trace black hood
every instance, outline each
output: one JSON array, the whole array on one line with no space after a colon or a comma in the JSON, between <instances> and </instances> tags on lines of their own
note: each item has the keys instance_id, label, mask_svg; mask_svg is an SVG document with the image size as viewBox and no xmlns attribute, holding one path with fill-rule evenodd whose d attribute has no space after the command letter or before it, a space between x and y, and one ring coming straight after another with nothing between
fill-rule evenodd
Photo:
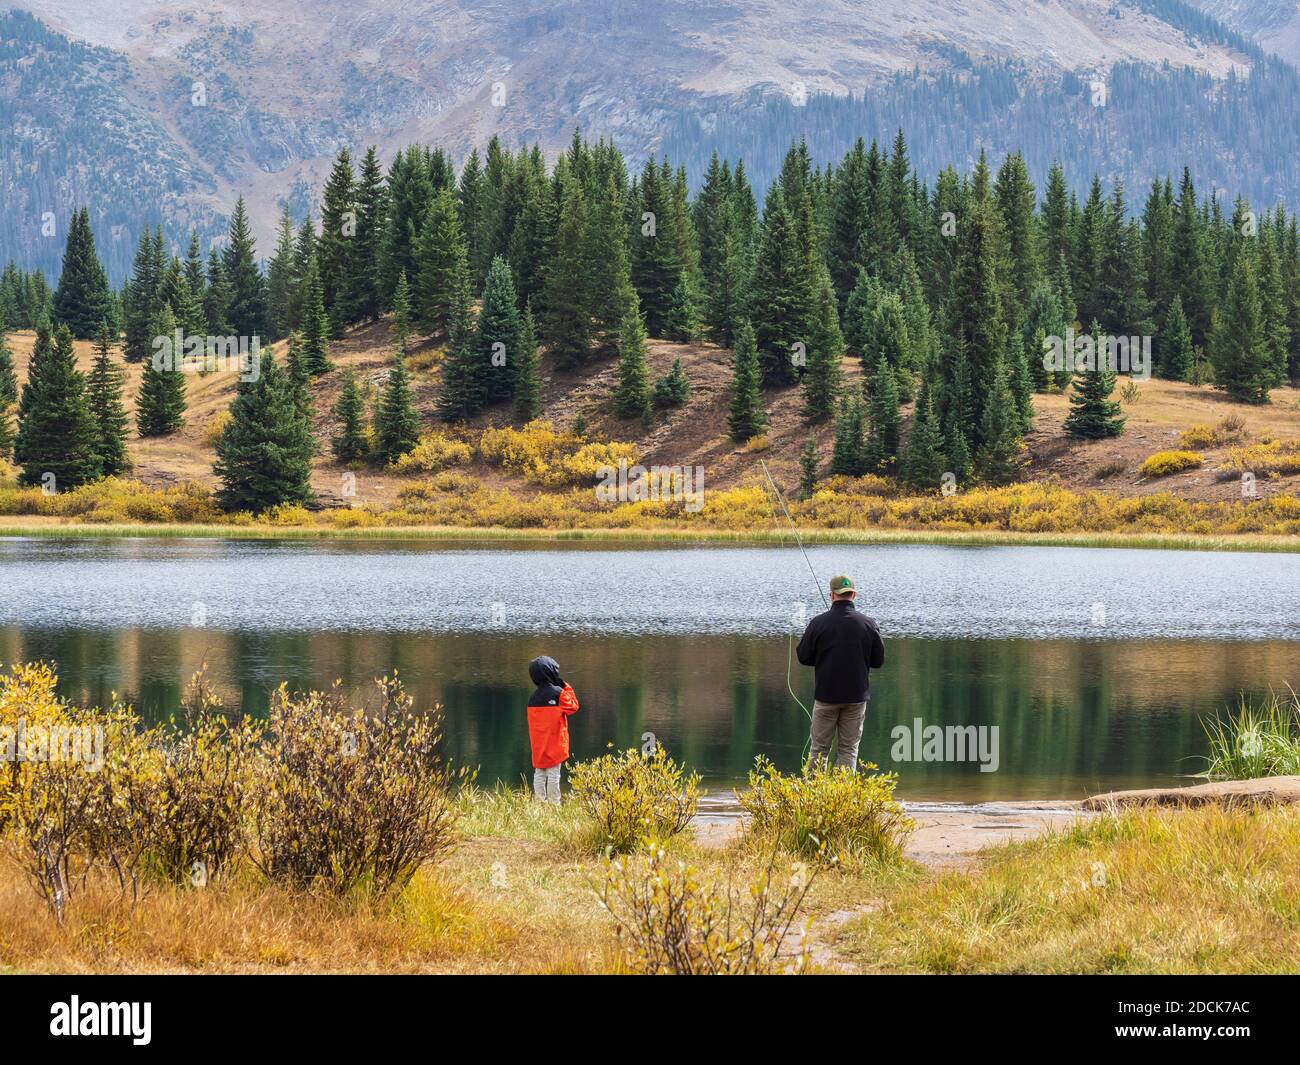
<instances>
[{"instance_id":1,"label":"black hood","mask_svg":"<svg viewBox=\"0 0 1300 1065\"><path fill-rule=\"evenodd\" d=\"M559 664L552 658L548 656L540 656L530 662L528 667L530 678L536 686L550 685L558 688L563 686Z\"/></svg>"}]
</instances>

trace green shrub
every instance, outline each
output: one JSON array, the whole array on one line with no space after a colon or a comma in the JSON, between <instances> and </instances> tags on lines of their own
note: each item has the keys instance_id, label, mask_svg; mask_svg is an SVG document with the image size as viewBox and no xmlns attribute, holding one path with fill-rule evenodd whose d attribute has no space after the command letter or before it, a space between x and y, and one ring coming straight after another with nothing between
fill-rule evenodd
<instances>
[{"instance_id":1,"label":"green shrub","mask_svg":"<svg viewBox=\"0 0 1300 1065\"><path fill-rule=\"evenodd\" d=\"M861 764L856 772L815 763L804 775L782 775L770 761L760 756L749 776L749 788L738 796L741 806L750 817L748 833L765 847L776 846L810 860L847 866L900 859L903 845L914 826L894 797L897 775L874 773L875 765Z\"/></svg>"},{"instance_id":2,"label":"green shrub","mask_svg":"<svg viewBox=\"0 0 1300 1065\"><path fill-rule=\"evenodd\" d=\"M660 745L647 754L632 748L620 754L611 753L573 766L570 775L572 793L591 821L591 843L595 849L615 853L627 853L648 839L664 840L682 832L694 817L698 804L698 775L686 776Z\"/></svg>"}]
</instances>

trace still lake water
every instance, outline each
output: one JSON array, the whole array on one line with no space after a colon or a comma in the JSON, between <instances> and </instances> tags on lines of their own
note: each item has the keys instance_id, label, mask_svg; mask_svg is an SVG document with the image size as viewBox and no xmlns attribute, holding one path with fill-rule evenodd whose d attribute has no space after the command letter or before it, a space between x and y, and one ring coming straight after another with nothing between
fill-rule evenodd
<instances>
[{"instance_id":1,"label":"still lake water","mask_svg":"<svg viewBox=\"0 0 1300 1065\"><path fill-rule=\"evenodd\" d=\"M0 539L0 663L45 659L57 663L67 697L105 705L117 691L150 718L173 711L186 680L204 661L228 705L263 714L274 686L323 687L338 678L364 698L372 676L397 668L420 707L443 703L448 750L457 761L480 766L480 779L517 781L530 770L525 720L528 659L544 652L558 658L583 703L571 726L575 757L637 744L648 731L718 791L743 778L757 753L795 769L807 736L807 720L786 691L789 638L822 603L802 558L794 548L595 546L131 539L46 540ZM1075 797L1103 788L1173 783L1199 770L1205 747L1200 719L1253 693L1300 683L1300 558L1294 555L1057 548L835 545L808 549L819 578L846 571L858 580L860 606L878 619L887 644L887 666L876 674L861 754L900 774L900 794L911 800L960 801ZM975 763L892 762L890 729L920 719L925 725L997 725L1000 767L983 774ZM795 691L811 706L811 672L794 664Z\"/></svg>"}]
</instances>

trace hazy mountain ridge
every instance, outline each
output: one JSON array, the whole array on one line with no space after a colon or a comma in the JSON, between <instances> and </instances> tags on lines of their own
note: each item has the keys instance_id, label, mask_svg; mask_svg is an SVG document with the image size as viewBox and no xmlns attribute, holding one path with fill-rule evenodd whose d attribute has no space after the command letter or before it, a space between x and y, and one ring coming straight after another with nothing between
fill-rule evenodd
<instances>
[{"instance_id":1,"label":"hazy mountain ridge","mask_svg":"<svg viewBox=\"0 0 1300 1065\"><path fill-rule=\"evenodd\" d=\"M45 163L60 212L90 201L97 229L123 223L133 230L159 215L178 227L196 219L204 233L215 232L236 194L245 193L265 251L273 218L286 200L298 211L311 205L337 148L377 143L386 157L408 141L440 143L458 157L497 134L509 145L535 140L558 149L577 124L590 136L611 135L634 162L687 130L696 115L746 122L770 101L847 97L916 69L928 76L1000 61L1013 62L1018 80L1059 82L1062 72L1098 73L1126 60L1187 66L1218 78L1254 65L1247 42L1218 30L1202 15L1194 26L1177 0L1079 0L935 2L828 0L810 11L769 0L505 2L501 0L427 0L392 8L379 0L352 3L227 0L205 5L113 0L88 7L79 0L27 0L23 5L60 32L97 47L69 46L70 61L79 72L99 64L102 89L122 118L75 147L82 176L120 175L108 187L58 174L57 151ZM23 204L23 223L0 231L0 259L14 256L30 265L57 266L57 251L47 248L29 222L35 200L51 197L10 173L0 191ZM43 94L64 100L15 134L17 141L66 140L69 114L94 111L57 79ZM1028 132L991 126L976 132L996 152L1017 145ZM942 97L932 93L935 126L952 119ZM127 258L109 253L106 265L120 278ZM11 77L3 79L0 106L13 106ZM854 133L889 137L893 129L862 128Z\"/></svg>"},{"instance_id":2,"label":"hazy mountain ridge","mask_svg":"<svg viewBox=\"0 0 1300 1065\"><path fill-rule=\"evenodd\" d=\"M1300 4L1295 0L1189 0L1193 5L1232 28L1259 42L1264 49L1285 59L1293 64L1300 63Z\"/></svg>"}]
</instances>

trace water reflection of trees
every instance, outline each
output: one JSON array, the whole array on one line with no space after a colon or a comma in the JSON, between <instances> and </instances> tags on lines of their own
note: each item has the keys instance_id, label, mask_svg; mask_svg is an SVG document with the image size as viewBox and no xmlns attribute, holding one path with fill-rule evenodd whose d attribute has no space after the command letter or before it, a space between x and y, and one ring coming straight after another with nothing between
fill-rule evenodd
<instances>
[{"instance_id":1,"label":"water reflection of trees","mask_svg":"<svg viewBox=\"0 0 1300 1065\"><path fill-rule=\"evenodd\" d=\"M631 637L366 634L241 633L212 630L37 631L0 629L0 656L6 663L42 659L58 663L64 695L79 702L107 705L116 693L153 720L174 710L187 679L206 659L212 681L229 705L264 714L271 689L282 680L294 688L327 686L337 677L362 700L369 695L371 677L396 668L419 705L445 705L449 746L458 760L482 766L482 779L518 779L529 767L524 709L529 689L524 665L544 652L560 660L583 701L583 712L571 722L576 755L596 754L607 744L640 746L646 731L713 781L743 777L757 752L793 769L806 737L807 721L786 693L786 641L697 636ZM965 798L1076 794L1095 785L1165 779L1197 768L1187 757L1204 750L1198 716L1235 701L1239 691L1261 691L1300 677L1300 644L1294 642L941 640L891 640L888 667L873 678L873 700L862 744L862 755L902 772L904 794ZM890 764L890 729L919 717L928 725L999 725L1001 771L981 775L976 765ZM811 678L796 666L798 691L811 706Z\"/></svg>"}]
</instances>

